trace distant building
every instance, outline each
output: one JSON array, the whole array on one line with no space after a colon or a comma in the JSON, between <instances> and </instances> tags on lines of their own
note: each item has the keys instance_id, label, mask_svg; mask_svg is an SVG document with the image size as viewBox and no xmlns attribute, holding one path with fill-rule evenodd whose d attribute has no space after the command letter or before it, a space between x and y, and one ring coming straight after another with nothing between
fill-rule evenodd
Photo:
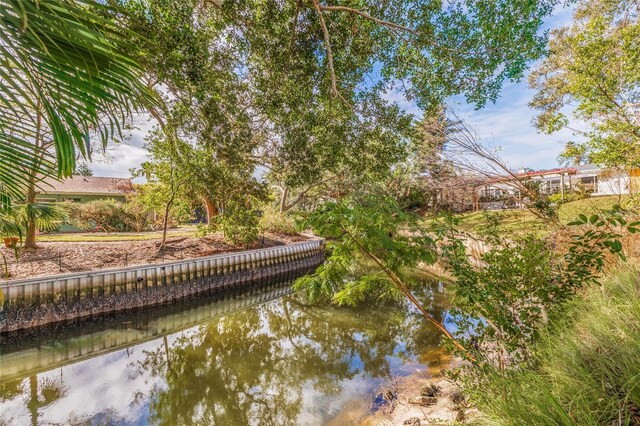
<instances>
[{"instance_id":1,"label":"distant building","mask_svg":"<svg viewBox=\"0 0 640 426\"><path fill-rule=\"evenodd\" d=\"M53 179L46 179L40 185L36 199L39 202L61 202L65 201L82 202L86 202L98 199L112 199L125 202L126 196L135 192L132 181L127 178L74 176L60 181Z\"/></svg>"},{"instance_id":2,"label":"distant building","mask_svg":"<svg viewBox=\"0 0 640 426\"><path fill-rule=\"evenodd\" d=\"M39 188L36 197L36 202L44 203L61 202L68 201L82 203L102 199L112 199L117 201L124 202L127 196L135 192L133 184L131 180L127 178L101 177L88 176L74 176L60 181L53 179L46 179L39 184ZM78 232L83 230L68 223L64 223L59 226L58 232Z\"/></svg>"},{"instance_id":3,"label":"distant building","mask_svg":"<svg viewBox=\"0 0 640 426\"><path fill-rule=\"evenodd\" d=\"M544 194L559 194L581 191L585 192L592 196L617 195L624 195L640 190L640 169L633 169L629 172L620 170L603 168L592 164L536 171L529 169L518 170L514 177L522 183L532 182L538 184L540 192ZM479 203L478 207L484 209L493 209L515 207L521 205L520 191L514 183L512 177L504 177L490 180L479 186L477 190Z\"/></svg>"}]
</instances>

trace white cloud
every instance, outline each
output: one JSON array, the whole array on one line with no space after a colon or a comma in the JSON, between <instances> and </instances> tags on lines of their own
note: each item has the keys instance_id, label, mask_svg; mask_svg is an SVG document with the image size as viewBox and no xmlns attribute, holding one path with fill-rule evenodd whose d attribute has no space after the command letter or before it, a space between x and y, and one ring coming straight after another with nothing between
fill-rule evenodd
<instances>
[{"instance_id":1,"label":"white cloud","mask_svg":"<svg viewBox=\"0 0 640 426\"><path fill-rule=\"evenodd\" d=\"M144 139L156 123L156 122L145 115L141 115L134 121L135 128L128 132L123 142L117 143L111 142L104 153L100 152L96 152L93 156L93 160L89 166L93 171L95 176L124 177L131 177L130 169L140 167L141 163L148 159L148 152L144 147ZM145 179L137 178L137 181Z\"/></svg>"}]
</instances>

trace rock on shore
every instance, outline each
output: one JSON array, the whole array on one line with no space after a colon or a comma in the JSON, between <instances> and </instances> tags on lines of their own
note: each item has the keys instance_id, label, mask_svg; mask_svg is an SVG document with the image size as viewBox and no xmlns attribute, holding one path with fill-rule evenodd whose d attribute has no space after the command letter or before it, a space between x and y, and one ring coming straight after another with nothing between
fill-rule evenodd
<instances>
[{"instance_id":1,"label":"rock on shore","mask_svg":"<svg viewBox=\"0 0 640 426\"><path fill-rule=\"evenodd\" d=\"M479 413L475 408L471 407L457 385L445 378L429 378L420 373L412 375L395 380L390 390L386 387L388 393L392 393L393 397L385 395L386 406L373 412L368 416L360 419L354 424L381 426L393 426L441 425L465 423L477 417Z\"/></svg>"}]
</instances>

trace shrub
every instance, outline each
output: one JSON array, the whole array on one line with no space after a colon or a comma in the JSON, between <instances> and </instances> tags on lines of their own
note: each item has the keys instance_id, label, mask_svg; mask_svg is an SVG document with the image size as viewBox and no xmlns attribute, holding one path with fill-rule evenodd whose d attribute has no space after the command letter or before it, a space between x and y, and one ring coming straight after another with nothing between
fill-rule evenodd
<instances>
[{"instance_id":1,"label":"shrub","mask_svg":"<svg viewBox=\"0 0 640 426\"><path fill-rule=\"evenodd\" d=\"M153 182L135 185L136 193L127 197L126 209L130 212L134 214L137 221L131 224L132 228L139 227L144 220L146 212L146 223L145 228L156 230L162 229L166 202L169 197L167 185ZM190 219L192 211L190 201L181 196L175 198L172 206L169 212L169 218L168 222L169 228L177 226L180 223L185 223Z\"/></svg>"},{"instance_id":2,"label":"shrub","mask_svg":"<svg viewBox=\"0 0 640 426\"><path fill-rule=\"evenodd\" d=\"M294 235L297 233L295 220L289 215L281 213L271 206L267 206L264 211L259 223L259 227L261 231L285 235Z\"/></svg>"},{"instance_id":3,"label":"shrub","mask_svg":"<svg viewBox=\"0 0 640 426\"><path fill-rule=\"evenodd\" d=\"M127 223L126 214L120 202L112 199L101 199L83 203L68 203L69 219L69 223L84 230L103 230L107 232L122 231L127 231Z\"/></svg>"},{"instance_id":4,"label":"shrub","mask_svg":"<svg viewBox=\"0 0 640 426\"><path fill-rule=\"evenodd\" d=\"M256 240L259 232L259 218L255 211L247 207L240 203L229 203L220 219L223 232L225 237L233 244L238 245L242 245L246 247Z\"/></svg>"},{"instance_id":5,"label":"shrub","mask_svg":"<svg viewBox=\"0 0 640 426\"><path fill-rule=\"evenodd\" d=\"M640 222L629 222L624 218L630 213L617 206L608 211L602 211L589 217L581 213L575 221L568 224L577 230L564 245L559 247L556 241L529 236L513 239L502 238L498 233L498 227L490 223L485 229L492 235L484 238L491 243L490 249L480 257L478 263L468 258L464 242L451 237L443 239L441 245L442 252L456 281L456 307L453 311L460 339L473 349L475 364L486 367L470 371L471 386L476 381L482 381L482 372L496 368L503 371L509 367L527 362L531 354L531 345L536 342L540 331L548 322L551 315L558 314L579 290L596 283L604 271L607 260L616 257L624 258L623 249L620 239L623 232L638 233ZM466 320L470 316L481 321Z\"/></svg>"},{"instance_id":6,"label":"shrub","mask_svg":"<svg viewBox=\"0 0 640 426\"><path fill-rule=\"evenodd\" d=\"M583 199L590 197L588 193L580 192L569 192L564 194L564 202L562 199L562 194L558 193L554 194L548 196L548 200L554 204L559 204L566 203Z\"/></svg>"},{"instance_id":7,"label":"shrub","mask_svg":"<svg viewBox=\"0 0 640 426\"><path fill-rule=\"evenodd\" d=\"M122 205L123 215L123 219L126 229L136 232L141 232L151 230L153 229L152 213L142 205L136 202L129 201Z\"/></svg>"},{"instance_id":8,"label":"shrub","mask_svg":"<svg viewBox=\"0 0 640 426\"><path fill-rule=\"evenodd\" d=\"M487 377L483 387L472 395L482 412L487 415L487 423L501 425L545 424L572 425L640 424L640 297L640 276L636 270L625 270L613 275L600 286L591 288L569 306L564 318L544 333L540 341L535 347L535 358L526 366L516 371L512 370L503 375L495 373Z\"/></svg>"}]
</instances>

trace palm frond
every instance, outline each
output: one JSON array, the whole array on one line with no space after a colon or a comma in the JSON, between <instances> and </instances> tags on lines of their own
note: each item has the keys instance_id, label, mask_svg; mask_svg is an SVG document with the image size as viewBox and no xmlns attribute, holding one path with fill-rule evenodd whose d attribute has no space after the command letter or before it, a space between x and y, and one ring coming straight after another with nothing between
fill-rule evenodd
<instances>
[{"instance_id":1,"label":"palm frond","mask_svg":"<svg viewBox=\"0 0 640 426\"><path fill-rule=\"evenodd\" d=\"M7 237L19 237L21 240L23 235L24 230L16 216L10 213L0 213L0 237L4 238Z\"/></svg>"},{"instance_id":2,"label":"palm frond","mask_svg":"<svg viewBox=\"0 0 640 426\"><path fill-rule=\"evenodd\" d=\"M25 228L29 220L34 220L38 229L42 231L52 231L58 228L68 217L68 213L64 206L53 203L28 203L15 207L16 215L17 215Z\"/></svg>"},{"instance_id":3,"label":"palm frond","mask_svg":"<svg viewBox=\"0 0 640 426\"><path fill-rule=\"evenodd\" d=\"M25 183L34 173L69 177L75 168L76 151L86 158L90 157L90 133L99 134L103 144L120 133L122 124L142 105L155 102L153 95L140 80L141 70L135 60L122 52L132 51L127 44L127 34L106 16L115 12L112 7L95 0L0 0L0 173L1 191L13 198L24 192ZM42 125L46 126L55 147L55 157L45 155L45 161L36 161L29 147L38 135ZM35 122L33 111L41 112L44 123Z\"/></svg>"}]
</instances>

